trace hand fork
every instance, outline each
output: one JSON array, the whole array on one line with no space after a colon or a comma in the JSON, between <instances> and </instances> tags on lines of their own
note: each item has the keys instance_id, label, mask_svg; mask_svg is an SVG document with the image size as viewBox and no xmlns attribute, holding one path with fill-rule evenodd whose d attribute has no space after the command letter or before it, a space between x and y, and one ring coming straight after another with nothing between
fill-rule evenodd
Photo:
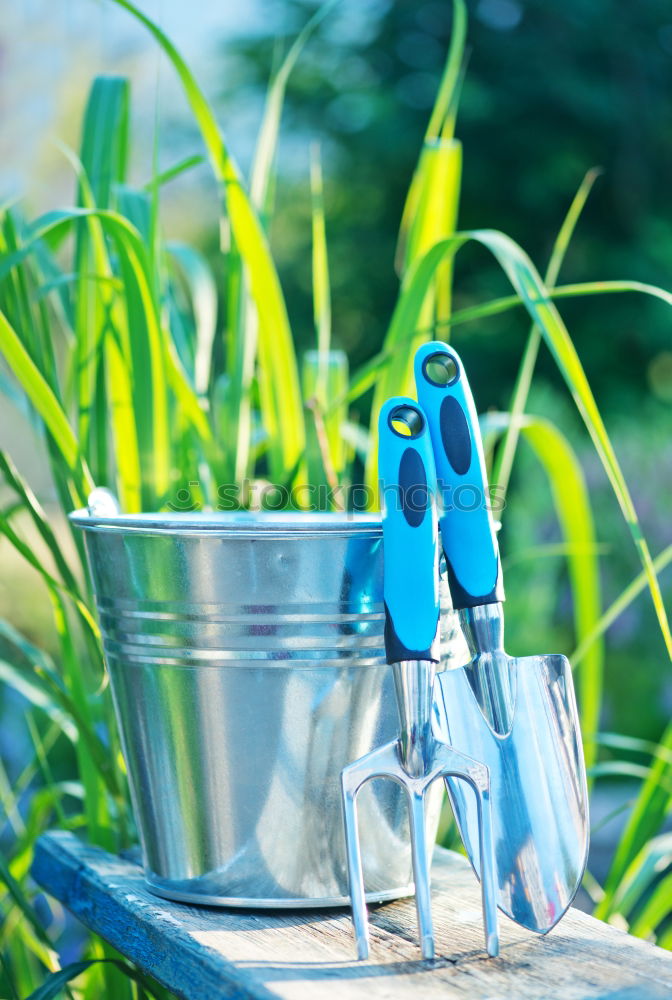
<instances>
[{"instance_id":1,"label":"hand fork","mask_svg":"<svg viewBox=\"0 0 672 1000\"><path fill-rule=\"evenodd\" d=\"M379 476L382 494L384 551L385 640L387 661L392 665L400 720L400 738L376 749L341 770L341 780L351 904L359 960L369 957L369 934L360 846L358 837L356 797L365 782L384 776L400 783L407 795L417 915L423 959L432 959L435 952L430 893L430 863L425 826L424 796L434 779L462 778L473 788L478 805L480 851L484 862L481 882L487 953L493 956L498 953L495 868L491 826L488 768L434 737L431 723L434 679L439 656L438 534L435 501L435 473L431 441L424 413L414 401L399 396L388 401L381 410L379 422Z\"/></svg>"}]
</instances>

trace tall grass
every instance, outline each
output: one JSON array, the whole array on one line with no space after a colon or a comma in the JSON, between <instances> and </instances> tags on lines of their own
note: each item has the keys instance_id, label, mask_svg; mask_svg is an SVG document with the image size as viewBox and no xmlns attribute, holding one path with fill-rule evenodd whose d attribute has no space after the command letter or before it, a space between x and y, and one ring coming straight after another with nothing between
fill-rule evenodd
<instances>
[{"instance_id":1,"label":"tall grass","mask_svg":"<svg viewBox=\"0 0 672 1000\"><path fill-rule=\"evenodd\" d=\"M155 24L126 0L114 0L151 33L176 71L200 132L203 149L136 189L128 185L130 93L126 79L96 78L89 93L78 156L70 152L76 204L27 222L16 207L2 211L0 226L0 388L26 413L44 443L61 511L83 505L93 484L112 487L126 512L179 506L185 484L191 484L187 504L217 506L219 485L237 482L241 507L252 502L251 479L277 486L339 486L330 503L348 503L348 486L362 480L375 490L377 408L388 395L409 391L414 346L511 310L526 309L531 323L509 412L489 415L483 424L491 440L504 437L495 453L492 480L506 490L521 440L535 454L551 485L573 596L577 675L586 754L594 780L609 770L599 756L600 745L641 754L640 790L605 886L588 881L600 916L628 922L632 931L669 946L670 877L658 873L672 862L669 840L658 833L672 802L672 725L657 746L629 743L599 730L605 630L639 593L648 589L669 654L672 642L656 574L672 560L669 549L652 559L621 468L574 344L555 303L563 298L626 293L647 294L672 305L668 291L631 281L558 285L561 266L596 174L588 173L562 222L545 279L517 243L496 230L457 230L462 154L455 132L466 32L465 4L456 0L453 40L403 212L397 258L399 293L381 352L349 376L346 357L332 349L328 244L319 150L313 150L311 176L315 349L301 367L269 239L277 144L284 92L300 51L334 4L324 5L293 44L270 83L249 182L238 168L211 106L175 46ZM54 661L6 622L0 623L0 681L28 701L34 752L14 786L1 781L7 849L0 873L4 885L0 980L7 995L27 996L48 973L52 997L72 979L82 997L164 995L92 938L86 959L62 971L28 874L34 840L51 823L67 826L116 851L133 840L133 825L81 544L58 533L9 456L1 454L0 471L12 499L0 513L0 531L45 587L51 602L60 652ZM591 502L577 456L557 427L525 410L538 352L548 346L611 483L641 562L642 572L607 610L602 605ZM203 150L219 186L221 231L229 237L214 266L195 248L164 241L157 213L165 185L203 160ZM467 242L475 242L494 256L512 286L512 295L452 311L453 259ZM371 427L357 421L350 407L373 389ZM72 762L70 780L54 782L49 761L64 752Z\"/></svg>"}]
</instances>

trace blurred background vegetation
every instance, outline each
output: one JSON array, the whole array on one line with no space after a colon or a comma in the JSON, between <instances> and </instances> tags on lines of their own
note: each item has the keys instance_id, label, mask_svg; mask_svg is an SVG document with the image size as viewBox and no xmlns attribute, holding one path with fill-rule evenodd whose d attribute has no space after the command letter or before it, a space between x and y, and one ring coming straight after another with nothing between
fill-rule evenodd
<instances>
[{"instance_id":1,"label":"blurred background vegetation","mask_svg":"<svg viewBox=\"0 0 672 1000\"><path fill-rule=\"evenodd\" d=\"M664 0L625 4L610 0L479 0L469 5L468 59L456 129L465 149L458 228L494 227L508 233L543 267L572 196L588 167L604 169L578 225L562 274L563 282L630 277L669 288L672 256L672 10ZM316 139L323 147L335 345L347 350L353 369L380 348L397 290L394 257L402 206L440 78L451 29L451 5L437 0L345 0L319 28L290 79L285 106L272 240L297 339L308 348L313 338L307 148ZM635 295L562 301L561 308L614 441L654 555L668 543L672 478L672 345L668 307ZM672 712L672 679L650 601L644 595L609 634L604 727L656 740ZM548 353L541 349L529 411L549 416L574 443L588 477L599 539L611 541L602 559L605 602L613 600L638 570L612 494ZM454 330L455 342L470 369L479 410L508 407L529 323L521 311ZM238 42L220 84L225 116L247 98L260 104L277 51L277 37L295 34L317 5L309 0L262 0L263 23ZM544 632L558 626L556 596L563 560L549 560L516 562L507 573L509 593L526 595L519 615L508 609L507 624L512 648L534 649L533 621ZM514 511L516 482L533 475L540 481L517 518L506 520L506 551L530 548L554 538L554 516L541 474L521 448L510 502ZM456 259L455 310L509 291L500 267L480 250L468 249Z\"/></svg>"}]
</instances>

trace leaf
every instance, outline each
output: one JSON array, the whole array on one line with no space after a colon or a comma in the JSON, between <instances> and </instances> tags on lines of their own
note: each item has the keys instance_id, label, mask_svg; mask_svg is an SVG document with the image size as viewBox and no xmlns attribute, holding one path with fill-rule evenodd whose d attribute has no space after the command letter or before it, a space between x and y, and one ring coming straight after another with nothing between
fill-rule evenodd
<instances>
[{"instance_id":1,"label":"leaf","mask_svg":"<svg viewBox=\"0 0 672 1000\"><path fill-rule=\"evenodd\" d=\"M304 421L294 346L281 287L263 228L246 192L240 173L229 152L209 105L185 62L165 34L148 18L127 0L112 0L139 20L155 38L177 72L208 151L213 170L225 197L228 216L236 246L246 267L252 294L258 312L260 327L260 346L266 368L272 373L275 400L282 403L276 407L277 424L273 429L274 438L282 454L285 469L291 467L302 453L305 441Z\"/></svg>"},{"instance_id":2,"label":"leaf","mask_svg":"<svg viewBox=\"0 0 672 1000\"><path fill-rule=\"evenodd\" d=\"M302 378L304 397L313 412L313 419L318 419L324 432L325 440L323 447L319 448L313 434L308 433L306 451L308 459L309 477L311 483L319 482L326 464L333 480L343 473L346 462L346 443L342 434L342 427L347 415L347 406L343 403L338 407L331 407L330 401L343 396L348 386L348 359L343 351L328 351L325 355L318 351L306 351L303 360ZM326 446L326 463L323 454Z\"/></svg>"},{"instance_id":3,"label":"leaf","mask_svg":"<svg viewBox=\"0 0 672 1000\"><path fill-rule=\"evenodd\" d=\"M528 336L528 340L517 377L510 409L512 420L508 428L502 448L495 462L492 478L501 496L505 499L514 459L518 437L518 422L525 409L542 335L537 326L533 325ZM545 284L550 288L555 285L570 242L574 231L594 183L601 171L594 169L587 172L572 202L556 239L545 277Z\"/></svg>"},{"instance_id":4,"label":"leaf","mask_svg":"<svg viewBox=\"0 0 672 1000\"><path fill-rule=\"evenodd\" d=\"M8 454L0 450L0 470L6 482L20 499L21 507L27 511L37 531L48 548L63 583L70 593L79 595L79 586L75 576L65 558L62 548L55 535L48 518L32 490L16 468ZM94 635L99 638L99 630L95 626ZM90 622L90 617L86 617L86 621Z\"/></svg>"},{"instance_id":5,"label":"leaf","mask_svg":"<svg viewBox=\"0 0 672 1000\"><path fill-rule=\"evenodd\" d=\"M34 706L47 714L58 726L71 742L75 744L77 737L77 729L69 716L65 714L52 698L48 685L36 675L28 675L22 670L4 658L0 658L0 682L6 684L11 687Z\"/></svg>"},{"instance_id":6,"label":"leaf","mask_svg":"<svg viewBox=\"0 0 672 1000\"><path fill-rule=\"evenodd\" d=\"M526 416L519 419L519 430L544 468L552 492L553 502L567 548L566 555L573 597L573 610L576 636L579 643L593 632L601 611L600 583L598 567L594 554L596 539L591 504L581 465L564 435L550 422L540 417ZM596 758L594 735L598 729L601 702L604 653L602 641L596 635L584 656L580 677L579 698L582 731L585 741L586 767L591 768ZM505 433L510 424L510 414L487 414L483 421L483 431L497 431Z\"/></svg>"},{"instance_id":7,"label":"leaf","mask_svg":"<svg viewBox=\"0 0 672 1000\"><path fill-rule=\"evenodd\" d=\"M69 470L74 476L83 500L93 486L93 482L80 454L78 441L65 413L51 388L29 355L16 332L11 326L4 314L0 310L0 350L17 380L34 408L42 419Z\"/></svg>"},{"instance_id":8,"label":"leaf","mask_svg":"<svg viewBox=\"0 0 672 1000\"><path fill-rule=\"evenodd\" d=\"M51 950L51 943L42 925L30 904L28 897L22 887L12 875L5 861L4 852L0 852L0 880L4 882L11 898L24 917L28 925L32 930L37 940L48 949Z\"/></svg>"},{"instance_id":9,"label":"leaf","mask_svg":"<svg viewBox=\"0 0 672 1000\"><path fill-rule=\"evenodd\" d=\"M410 221L404 264L404 275L432 247L454 234L457 218L460 190L462 154L461 146L456 140L437 140L426 145L421 158L415 183L418 191L415 213ZM379 411L386 400L395 395L407 395L413 391L413 358L417 349L426 338L425 329L434 326L435 320L447 321L451 308L452 254L446 253L437 264L413 323L416 333L409 339L410 327L402 329L394 327L394 317L385 339L384 350L391 353L393 359L380 373L375 386L371 418L371 432L375 441ZM374 469L377 451L371 453L367 467L367 485L373 492L377 491L377 475ZM406 341L402 350L401 341Z\"/></svg>"},{"instance_id":10,"label":"leaf","mask_svg":"<svg viewBox=\"0 0 672 1000\"><path fill-rule=\"evenodd\" d=\"M290 76L306 44L318 26L341 0L328 0L321 4L304 26L295 39L268 87L263 117L257 140L253 162L250 189L251 200L258 211L264 215L268 213L268 196L277 148L279 130L286 89Z\"/></svg>"},{"instance_id":11,"label":"leaf","mask_svg":"<svg viewBox=\"0 0 672 1000\"><path fill-rule=\"evenodd\" d=\"M331 337L331 300L324 205L323 182L319 146L313 143L311 150L310 184L311 188L313 317L317 339L318 364L317 397L322 406L327 406L326 391L327 368Z\"/></svg>"},{"instance_id":12,"label":"leaf","mask_svg":"<svg viewBox=\"0 0 672 1000\"><path fill-rule=\"evenodd\" d=\"M445 256L453 253L470 241L478 242L492 253L522 300L531 318L539 327L580 413L609 479L645 571L655 610L668 653L672 656L672 637L659 585L648 546L642 533L630 493L583 368L568 331L531 261L520 247L505 234L492 230L475 230L458 234L437 244L412 268L404 282L386 339L386 348L393 346L414 328L428 288L437 268ZM367 483L375 489L377 452L372 448L367 470Z\"/></svg>"},{"instance_id":13,"label":"leaf","mask_svg":"<svg viewBox=\"0 0 672 1000\"><path fill-rule=\"evenodd\" d=\"M658 287L635 281L598 281L559 286L547 290L547 297L551 300L604 294L641 293L658 299L668 305L672 305L672 293ZM384 348L362 365L352 376L347 393L342 398L335 400L333 405L341 405L344 401L353 402L375 385L379 373L393 361L400 349L406 349L416 335L416 330L411 330L404 336L400 336L395 348ZM449 321L421 331L428 338L437 335L442 329L446 331L464 324L483 320L526 305L518 294L495 299L453 312Z\"/></svg>"},{"instance_id":14,"label":"leaf","mask_svg":"<svg viewBox=\"0 0 672 1000\"><path fill-rule=\"evenodd\" d=\"M98 638L100 634L98 627L88 608L76 591L71 591L66 584L60 581L47 571L38 557L33 551L30 545L22 540L11 525L5 512L0 511L0 535L4 535L14 548L43 579L47 586L55 591L61 591L71 599L93 635Z\"/></svg>"},{"instance_id":15,"label":"leaf","mask_svg":"<svg viewBox=\"0 0 672 1000\"><path fill-rule=\"evenodd\" d=\"M445 138L450 138L445 133L446 122L454 111L456 103L455 97L459 84L466 40L467 20L467 13L466 4L461 0L453 0L453 22L451 30L451 40L448 54L442 77L425 135L426 140L437 138L441 135Z\"/></svg>"},{"instance_id":16,"label":"leaf","mask_svg":"<svg viewBox=\"0 0 672 1000\"><path fill-rule=\"evenodd\" d=\"M589 495L580 463L564 436L548 421L538 418L524 419L520 429L526 441L533 449L546 470L563 536L570 547L567 558L573 597L573 611L576 636L579 643L592 632L601 612L601 591L598 564L591 550L596 544L594 523ZM584 658L579 676L579 698L582 733L589 738L597 732L602 698L604 647L601 638L596 637ZM593 765L596 755L596 747L588 741L584 749L587 768Z\"/></svg>"},{"instance_id":17,"label":"leaf","mask_svg":"<svg viewBox=\"0 0 672 1000\"><path fill-rule=\"evenodd\" d=\"M672 764L669 759L672 749L672 724L669 724L659 742L659 751L644 782L617 847L604 887L604 897L595 910L594 915L601 919L606 919L618 909L618 896L623 879L637 855L658 832L672 800L670 788L672 784Z\"/></svg>"},{"instance_id":18,"label":"leaf","mask_svg":"<svg viewBox=\"0 0 672 1000\"><path fill-rule=\"evenodd\" d=\"M77 165L77 204L81 207L106 209L111 207L113 188L124 180L128 155L129 82L122 77L100 77L95 79L90 90L85 111L79 161ZM86 451L94 420L105 421L104 407L94 408L101 344L109 307L110 291L92 283L85 277L89 272L98 270L106 263L91 223L84 219L78 226L75 250L75 269L80 278L76 287L74 326L76 333L75 367L77 390L79 437ZM96 478L104 474L104 458L97 463ZM112 270L108 267L100 273L109 275Z\"/></svg>"},{"instance_id":19,"label":"leaf","mask_svg":"<svg viewBox=\"0 0 672 1000\"><path fill-rule=\"evenodd\" d=\"M217 320L217 287L208 263L200 252L184 244L172 242L167 245L168 252L177 263L186 283L194 321L195 335L195 352L193 360L193 375L196 392L200 395L206 395L210 380L211 359Z\"/></svg>"},{"instance_id":20,"label":"leaf","mask_svg":"<svg viewBox=\"0 0 672 1000\"><path fill-rule=\"evenodd\" d=\"M268 444L273 472L281 477L289 463L282 447L281 430L282 393L274 391L275 361L264 339L259 343L259 320L258 309L250 298L247 261L241 253L234 230L234 238L228 262L228 288L230 341L227 360L229 380L226 404L229 425L236 428L233 456L233 476L238 483L247 477L251 455L251 436L252 432L251 391L256 359L259 352L262 413L269 437ZM319 8L306 24L293 43L268 87L264 112L253 159L250 192L251 205L267 226L270 213L270 191L281 117L288 80L304 46L319 23L330 11L338 0L330 0Z\"/></svg>"},{"instance_id":21,"label":"leaf","mask_svg":"<svg viewBox=\"0 0 672 1000\"><path fill-rule=\"evenodd\" d=\"M130 512L139 510L142 506L142 478L137 425L134 411L133 388L134 383L127 312L122 299L106 282L96 288L94 297L80 281L77 297L82 315L76 322L83 323L87 329L76 332L75 366L87 365L92 370L85 376L79 375L80 424L88 425L93 416L81 405L82 395L88 392L88 380L95 378L95 423L96 478L99 485L108 483L107 454L107 425L109 420L115 445L117 487L122 508ZM36 243L42 236L77 226L80 252L85 258L85 264L110 281L114 276L101 219L96 214L95 200L84 167L74 154L64 151L78 178L79 195L85 206L74 212L52 214L36 221L33 228L37 230ZM88 340L90 359L82 361L80 342L82 336Z\"/></svg>"},{"instance_id":22,"label":"leaf","mask_svg":"<svg viewBox=\"0 0 672 1000\"><path fill-rule=\"evenodd\" d=\"M61 228L69 228L80 218L99 220L102 229L114 242L120 264L125 292L124 298L128 320L121 332L134 330L129 342L110 338L115 350L111 360L120 366L120 387L132 394L130 400L124 395L121 413L133 426L137 426L143 488L148 510L161 503L169 486L170 464L170 437L166 391L168 384L177 397L186 415L203 438L208 439L212 434L194 391L179 364L171 339L162 324L159 305L156 299L149 258L138 231L120 214L109 210L71 209L48 213L36 221L33 227L35 240ZM123 456L125 443L117 446L117 460ZM140 374L131 379L132 371Z\"/></svg>"},{"instance_id":23,"label":"leaf","mask_svg":"<svg viewBox=\"0 0 672 1000\"><path fill-rule=\"evenodd\" d=\"M202 164L205 163L205 158L199 154L195 154L184 158L171 167L157 174L143 186L144 190L150 193L154 190L162 187L177 177Z\"/></svg>"},{"instance_id":24,"label":"leaf","mask_svg":"<svg viewBox=\"0 0 672 1000\"><path fill-rule=\"evenodd\" d=\"M623 874L609 910L609 914L617 912L628 918L646 895L652 882L668 867L672 864L672 834L665 833L648 841L636 855Z\"/></svg>"},{"instance_id":25,"label":"leaf","mask_svg":"<svg viewBox=\"0 0 672 1000\"><path fill-rule=\"evenodd\" d=\"M115 798L120 798L120 789L116 772L108 751L89 722L90 708L87 702L80 703L66 690L49 656L30 642L6 621L0 619L0 637L15 649L20 659L24 661L28 670L36 674L36 684L40 685L49 698L67 715L71 717L76 726L85 750L103 777L110 792ZM19 670L19 664L15 662L14 666Z\"/></svg>"},{"instance_id":26,"label":"leaf","mask_svg":"<svg viewBox=\"0 0 672 1000\"><path fill-rule=\"evenodd\" d=\"M134 981L140 983L147 989L146 978L137 972L127 963L117 959L107 958L97 958L70 963L57 971L51 973L37 990L33 991L25 1000L54 1000L70 982L95 965L105 964L112 965L116 967Z\"/></svg>"},{"instance_id":27,"label":"leaf","mask_svg":"<svg viewBox=\"0 0 672 1000\"><path fill-rule=\"evenodd\" d=\"M672 871L658 883L630 926L629 931L632 935L644 938L652 936L657 927L672 913Z\"/></svg>"},{"instance_id":28,"label":"leaf","mask_svg":"<svg viewBox=\"0 0 672 1000\"><path fill-rule=\"evenodd\" d=\"M451 30L450 43L442 76L426 131L423 144L407 195L402 215L395 261L397 271L401 277L412 259L408 245L419 209L422 188L427 186L422 167L427 147L437 146L437 140L441 139L449 141L453 139L454 124L466 39L467 17L466 4L461 0L453 0L453 21ZM441 200L442 194L437 188L437 194Z\"/></svg>"},{"instance_id":29,"label":"leaf","mask_svg":"<svg viewBox=\"0 0 672 1000\"><path fill-rule=\"evenodd\" d=\"M573 664L577 664L584 658L596 639L605 633L608 629L647 586L647 575L643 570L622 592L609 607L577 646L570 658ZM672 545L670 545L653 560L653 567L658 576L672 561Z\"/></svg>"}]
</instances>

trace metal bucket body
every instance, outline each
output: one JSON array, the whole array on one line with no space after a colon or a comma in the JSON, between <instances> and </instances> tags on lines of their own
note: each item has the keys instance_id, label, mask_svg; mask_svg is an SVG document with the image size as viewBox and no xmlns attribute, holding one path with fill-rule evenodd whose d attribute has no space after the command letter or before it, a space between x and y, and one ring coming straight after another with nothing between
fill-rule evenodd
<instances>
[{"instance_id":1,"label":"metal bucket body","mask_svg":"<svg viewBox=\"0 0 672 1000\"><path fill-rule=\"evenodd\" d=\"M72 517L85 536L108 667L149 885L154 891L174 899L211 904L272 907L327 906L349 901L339 782L340 768L397 735L398 721L391 671L383 657L382 534L379 521L343 515L151 515L96 517L78 511ZM361 793L359 816L367 894L372 902L411 893L413 887L404 791L391 781L375 781ZM428 801L427 836L435 839L442 795L438 783ZM443 621L444 644L452 634L452 614Z\"/></svg>"}]
</instances>

